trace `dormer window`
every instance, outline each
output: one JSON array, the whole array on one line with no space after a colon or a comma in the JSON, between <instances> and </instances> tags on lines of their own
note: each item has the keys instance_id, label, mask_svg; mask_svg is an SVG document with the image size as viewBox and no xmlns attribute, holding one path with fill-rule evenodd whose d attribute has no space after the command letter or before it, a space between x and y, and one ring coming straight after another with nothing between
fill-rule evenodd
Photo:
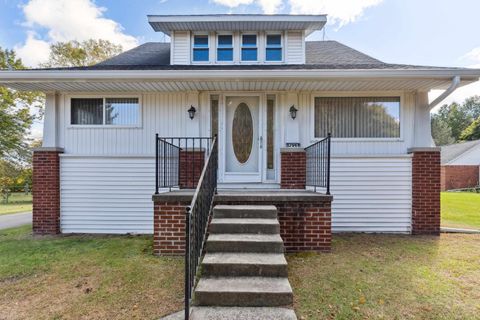
<instances>
[{"instance_id":1,"label":"dormer window","mask_svg":"<svg viewBox=\"0 0 480 320\"><path fill-rule=\"evenodd\" d=\"M267 34L266 39L266 55L265 60L271 62L278 62L282 61L282 38L281 34Z\"/></svg>"},{"instance_id":2,"label":"dormer window","mask_svg":"<svg viewBox=\"0 0 480 320\"><path fill-rule=\"evenodd\" d=\"M224 62L229 62L233 61L233 36L231 35L218 35L217 40L217 61Z\"/></svg>"},{"instance_id":3,"label":"dormer window","mask_svg":"<svg viewBox=\"0 0 480 320\"><path fill-rule=\"evenodd\" d=\"M243 34L242 37L241 59L243 61L257 61L258 59L257 39L257 35L255 34Z\"/></svg>"},{"instance_id":4,"label":"dormer window","mask_svg":"<svg viewBox=\"0 0 480 320\"><path fill-rule=\"evenodd\" d=\"M208 62L209 60L209 40L208 35L194 35L193 48L193 61L196 62Z\"/></svg>"}]
</instances>

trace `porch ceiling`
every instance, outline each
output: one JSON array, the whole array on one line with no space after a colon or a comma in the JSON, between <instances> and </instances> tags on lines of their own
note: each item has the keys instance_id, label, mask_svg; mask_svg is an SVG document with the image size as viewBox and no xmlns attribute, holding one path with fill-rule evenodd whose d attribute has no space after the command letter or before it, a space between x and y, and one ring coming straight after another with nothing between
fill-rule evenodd
<instances>
[{"instance_id":1,"label":"porch ceiling","mask_svg":"<svg viewBox=\"0 0 480 320\"><path fill-rule=\"evenodd\" d=\"M246 79L230 80L157 80L152 79L106 80L85 79L79 80L74 79L56 80L44 79L35 81L27 80L20 80L0 81L0 86L4 86L21 91L35 91L52 92L56 91L67 92L160 92L201 91L390 91L394 90L411 91L417 90L426 91L433 89L446 89L451 83L451 79L418 78L408 79L404 78L388 79L380 78L376 79L331 79L309 80L250 80ZM468 79L461 82L462 86L476 81L478 79Z\"/></svg>"}]
</instances>

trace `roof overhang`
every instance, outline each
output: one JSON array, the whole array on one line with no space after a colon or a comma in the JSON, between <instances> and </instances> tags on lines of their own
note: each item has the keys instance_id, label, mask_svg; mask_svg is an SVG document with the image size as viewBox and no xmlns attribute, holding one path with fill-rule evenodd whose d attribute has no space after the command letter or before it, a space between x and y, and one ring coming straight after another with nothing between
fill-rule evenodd
<instances>
[{"instance_id":1,"label":"roof overhang","mask_svg":"<svg viewBox=\"0 0 480 320\"><path fill-rule=\"evenodd\" d=\"M230 90L249 91L263 91L267 90L278 91L373 91L402 90L414 90L427 91L433 89L446 89L451 85L452 77L460 76L460 86L466 85L478 81L480 74L480 70L469 69L427 70L395 70L375 69L371 70L263 70L195 70L145 70L139 71L127 70L103 71L95 70L82 71L76 70L46 70L0 71L0 85L23 91L42 91L49 92L53 91L72 92L87 91L106 92L139 91L143 92L156 91L226 91Z\"/></svg>"},{"instance_id":2,"label":"roof overhang","mask_svg":"<svg viewBox=\"0 0 480 320\"><path fill-rule=\"evenodd\" d=\"M316 30L321 30L327 21L326 15L275 15L235 14L221 14L219 15L148 15L148 21L155 31L164 33L170 36L173 31L266 31L289 30L304 30L307 36Z\"/></svg>"}]
</instances>

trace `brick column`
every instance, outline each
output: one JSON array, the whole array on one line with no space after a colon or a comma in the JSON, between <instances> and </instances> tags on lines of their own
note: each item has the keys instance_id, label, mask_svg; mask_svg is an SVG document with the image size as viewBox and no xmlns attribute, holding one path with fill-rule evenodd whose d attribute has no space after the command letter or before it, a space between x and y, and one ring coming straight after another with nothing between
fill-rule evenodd
<instances>
[{"instance_id":1,"label":"brick column","mask_svg":"<svg viewBox=\"0 0 480 320\"><path fill-rule=\"evenodd\" d=\"M203 169L205 160L205 150L187 150L185 151L180 151L179 158L179 185L181 189L195 189L200 178L201 173Z\"/></svg>"},{"instance_id":2,"label":"brick column","mask_svg":"<svg viewBox=\"0 0 480 320\"><path fill-rule=\"evenodd\" d=\"M440 178L441 174L440 157L440 148L413 148L408 151L413 154L412 161L412 234L424 234L439 235L440 233Z\"/></svg>"},{"instance_id":3,"label":"brick column","mask_svg":"<svg viewBox=\"0 0 480 320\"><path fill-rule=\"evenodd\" d=\"M63 149L57 148L36 148L33 153L33 184L32 188L33 198L33 212L32 225L34 234L56 234L60 233L60 163L59 154L63 153Z\"/></svg>"},{"instance_id":4,"label":"brick column","mask_svg":"<svg viewBox=\"0 0 480 320\"><path fill-rule=\"evenodd\" d=\"M154 206L154 240L153 249L155 255L184 255L185 251L185 223L186 207L190 205L193 196L193 192L182 193L176 192L167 192L169 193L158 194L153 196Z\"/></svg>"},{"instance_id":5,"label":"brick column","mask_svg":"<svg viewBox=\"0 0 480 320\"><path fill-rule=\"evenodd\" d=\"M300 148L285 148L281 150L281 189L305 189L306 181L306 154L304 149Z\"/></svg>"}]
</instances>

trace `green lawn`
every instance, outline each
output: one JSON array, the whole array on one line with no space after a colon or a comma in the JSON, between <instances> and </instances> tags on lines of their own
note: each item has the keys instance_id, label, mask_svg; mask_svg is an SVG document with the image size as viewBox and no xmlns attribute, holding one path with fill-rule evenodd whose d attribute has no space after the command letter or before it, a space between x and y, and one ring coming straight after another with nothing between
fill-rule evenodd
<instances>
[{"instance_id":1,"label":"green lawn","mask_svg":"<svg viewBox=\"0 0 480 320\"><path fill-rule=\"evenodd\" d=\"M356 235L334 235L333 252L325 254L300 254L288 256L289 277L294 293L294 304L299 319L433 319L480 319L480 235L443 234L439 237L358 234Z\"/></svg>"},{"instance_id":2,"label":"green lawn","mask_svg":"<svg viewBox=\"0 0 480 320\"><path fill-rule=\"evenodd\" d=\"M4 204L0 199L0 215L7 214L23 212L27 212L32 210L32 194L26 195L23 193L12 193L9 199L9 204Z\"/></svg>"},{"instance_id":3,"label":"green lawn","mask_svg":"<svg viewBox=\"0 0 480 320\"><path fill-rule=\"evenodd\" d=\"M152 256L152 236L49 236L35 237L30 234L31 226L0 231L0 319L155 319L181 309L183 302L183 259L178 258L156 257Z\"/></svg>"},{"instance_id":4,"label":"green lawn","mask_svg":"<svg viewBox=\"0 0 480 320\"><path fill-rule=\"evenodd\" d=\"M471 228L480 229L480 193L456 192L443 192L441 195L441 204L442 226L448 227Z\"/></svg>"}]
</instances>

